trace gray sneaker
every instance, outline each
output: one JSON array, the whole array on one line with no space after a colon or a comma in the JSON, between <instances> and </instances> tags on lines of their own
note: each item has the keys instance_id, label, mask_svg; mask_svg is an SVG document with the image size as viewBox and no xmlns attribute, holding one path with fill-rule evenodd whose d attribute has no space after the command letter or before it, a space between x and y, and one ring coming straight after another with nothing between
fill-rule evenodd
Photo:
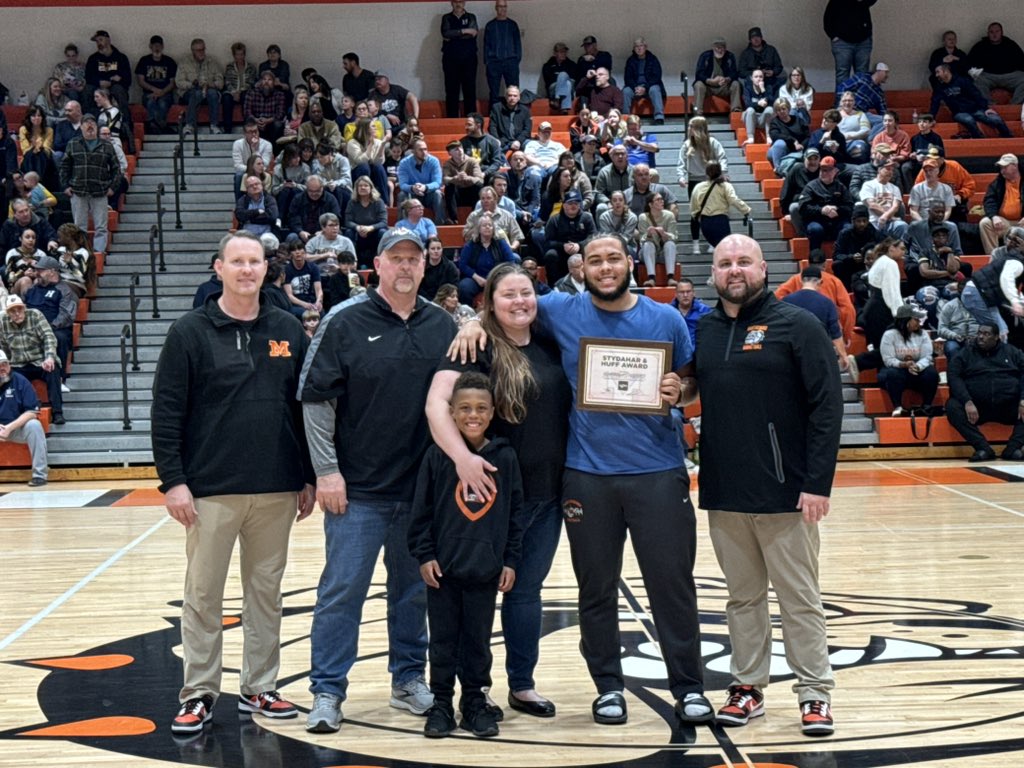
<instances>
[{"instance_id":1,"label":"gray sneaker","mask_svg":"<svg viewBox=\"0 0 1024 768\"><path fill-rule=\"evenodd\" d=\"M434 704L434 697L425 681L422 677L417 677L401 685L393 685L391 695L390 706L399 709L404 709L417 715L425 715Z\"/></svg>"},{"instance_id":2,"label":"gray sneaker","mask_svg":"<svg viewBox=\"0 0 1024 768\"><path fill-rule=\"evenodd\" d=\"M336 732L340 729L343 717L341 710L341 700L339 696L326 693L317 693L314 697L313 705L307 717L306 730L315 733L331 733Z\"/></svg>"}]
</instances>

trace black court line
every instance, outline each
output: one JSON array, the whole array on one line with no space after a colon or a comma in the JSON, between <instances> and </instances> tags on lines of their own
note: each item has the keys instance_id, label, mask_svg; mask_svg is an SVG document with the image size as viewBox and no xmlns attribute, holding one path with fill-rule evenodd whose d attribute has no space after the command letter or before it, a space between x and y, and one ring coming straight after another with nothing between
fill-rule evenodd
<instances>
[{"instance_id":1,"label":"black court line","mask_svg":"<svg viewBox=\"0 0 1024 768\"><path fill-rule=\"evenodd\" d=\"M131 493L135 489L122 489L120 490L111 490L106 492L100 496L84 505L84 507L108 507Z\"/></svg>"},{"instance_id":2,"label":"black court line","mask_svg":"<svg viewBox=\"0 0 1024 768\"><path fill-rule=\"evenodd\" d=\"M988 476L1000 479L1006 482L1017 483L1024 482L1024 478L1001 470L993 467L967 467L972 471Z\"/></svg>"}]
</instances>

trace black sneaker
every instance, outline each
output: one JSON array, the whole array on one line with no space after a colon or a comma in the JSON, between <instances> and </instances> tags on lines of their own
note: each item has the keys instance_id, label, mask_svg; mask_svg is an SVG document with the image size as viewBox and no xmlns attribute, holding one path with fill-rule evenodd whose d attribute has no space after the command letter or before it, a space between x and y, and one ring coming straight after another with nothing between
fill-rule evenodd
<instances>
[{"instance_id":1,"label":"black sneaker","mask_svg":"<svg viewBox=\"0 0 1024 768\"><path fill-rule=\"evenodd\" d=\"M424 736L428 738L442 738L448 736L455 730L457 726L451 705L447 705L435 703L426 714L427 719L424 729Z\"/></svg>"},{"instance_id":2,"label":"black sneaker","mask_svg":"<svg viewBox=\"0 0 1024 768\"><path fill-rule=\"evenodd\" d=\"M29 487L39 487L47 485L47 479L42 477L32 477L28 483Z\"/></svg>"},{"instance_id":3,"label":"black sneaker","mask_svg":"<svg viewBox=\"0 0 1024 768\"><path fill-rule=\"evenodd\" d=\"M460 726L464 730L471 731L476 737L493 737L499 735L499 728L493 713L489 711L486 706L481 705L463 713Z\"/></svg>"},{"instance_id":4,"label":"black sneaker","mask_svg":"<svg viewBox=\"0 0 1024 768\"><path fill-rule=\"evenodd\" d=\"M212 720L213 699L208 694L204 696L190 699L182 703L176 716L172 721L171 728L172 733L179 734L193 734L202 731L203 727Z\"/></svg>"}]
</instances>

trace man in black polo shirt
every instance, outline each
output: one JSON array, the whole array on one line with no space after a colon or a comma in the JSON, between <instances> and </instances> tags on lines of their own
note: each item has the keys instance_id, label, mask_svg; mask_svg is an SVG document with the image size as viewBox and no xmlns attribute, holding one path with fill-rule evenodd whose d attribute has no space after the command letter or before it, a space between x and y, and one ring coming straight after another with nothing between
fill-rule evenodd
<instances>
[{"instance_id":1,"label":"man in black polo shirt","mask_svg":"<svg viewBox=\"0 0 1024 768\"><path fill-rule=\"evenodd\" d=\"M362 610L379 552L383 546L388 571L387 586L390 671L392 678L390 705L423 716L434 702L424 678L427 644L426 595L417 560L408 553L407 536L416 475L430 438L423 407L432 377L457 329L447 312L416 295L425 270L423 243L413 231L399 227L383 234L374 263L380 283L353 301L334 308L323 321L308 354L299 387L311 455L317 477L317 499L325 515L326 563L319 585L311 632L312 658L310 679L314 700L305 726L310 732L337 732L342 722L341 705L347 694L349 672L355 663Z\"/></svg>"}]
</instances>

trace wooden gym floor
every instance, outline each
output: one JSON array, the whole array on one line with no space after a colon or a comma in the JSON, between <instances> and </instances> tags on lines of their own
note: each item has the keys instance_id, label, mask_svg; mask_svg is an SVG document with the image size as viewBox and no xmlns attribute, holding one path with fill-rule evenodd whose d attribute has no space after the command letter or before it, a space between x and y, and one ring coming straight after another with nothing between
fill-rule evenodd
<instances>
[{"instance_id":1,"label":"wooden gym floor","mask_svg":"<svg viewBox=\"0 0 1024 768\"><path fill-rule=\"evenodd\" d=\"M150 766L175 764L269 768L299 766L619 766L665 768L725 766L831 767L1019 765L1024 758L1024 596L1017 577L1024 535L1024 466L999 462L980 470L960 461L846 463L838 472L832 512L823 527L821 583L829 619L830 652L838 683L833 700L838 730L830 739L803 738L779 634L764 717L741 729L677 728L635 563L628 557L621 590L621 626L631 720L625 726L595 726L589 715L594 692L579 654L574 582L564 537L544 593L545 617L537 688L557 703L558 717L539 721L508 710L498 739L463 736L428 742L421 734L423 720L389 708L382 570L364 608L360 659L352 673L345 723L338 734L311 736L303 730L304 719L272 723L237 715L235 696L241 640L238 574L234 567L227 591L224 691L211 728L199 738L177 741L168 731L182 675L177 620L184 576L183 531L167 517L150 480L55 483L37 491L20 484L0 484L4 577L0 591L0 766ZM308 708L309 628L323 552L319 513L294 528L285 585L281 691L299 705ZM728 682L729 650L724 614L726 592L706 531L705 516L698 511L698 581L707 692L717 707ZM494 698L503 704L507 692L500 627L495 625Z\"/></svg>"}]
</instances>

